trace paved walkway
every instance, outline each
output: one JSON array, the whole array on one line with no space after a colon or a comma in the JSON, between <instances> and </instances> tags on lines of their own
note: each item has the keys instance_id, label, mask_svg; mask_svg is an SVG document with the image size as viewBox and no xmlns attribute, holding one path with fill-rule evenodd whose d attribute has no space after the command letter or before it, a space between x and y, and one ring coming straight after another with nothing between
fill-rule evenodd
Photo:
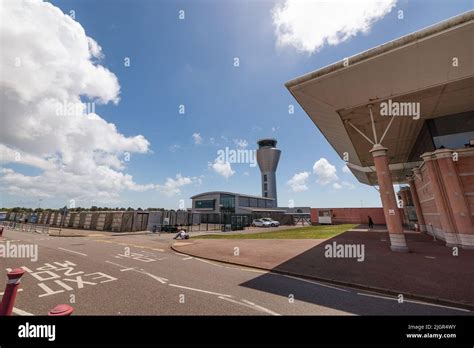
<instances>
[{"instance_id":1,"label":"paved walkway","mask_svg":"<svg viewBox=\"0 0 474 348\"><path fill-rule=\"evenodd\" d=\"M474 251L459 249L459 256L453 256L453 250L444 246L443 242L435 241L429 235L418 233L405 233L411 253L395 253L390 251L388 233L351 231L327 240L302 239L294 240L263 240L191 239L173 244L173 248L177 251L194 256L301 276L343 284L349 284L358 287L386 292L395 295L402 294L409 298L431 300L439 303L452 304L456 303L474 311ZM325 244L341 244L358 244L364 246L364 259L361 263L355 258L325 258Z\"/></svg>"}]
</instances>

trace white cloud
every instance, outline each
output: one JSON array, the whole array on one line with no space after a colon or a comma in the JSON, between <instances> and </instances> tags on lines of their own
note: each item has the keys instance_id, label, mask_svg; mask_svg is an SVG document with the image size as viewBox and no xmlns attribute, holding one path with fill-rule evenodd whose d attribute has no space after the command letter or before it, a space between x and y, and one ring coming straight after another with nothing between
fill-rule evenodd
<instances>
[{"instance_id":1,"label":"white cloud","mask_svg":"<svg viewBox=\"0 0 474 348\"><path fill-rule=\"evenodd\" d=\"M174 144L169 147L169 151L174 153L175 152L176 152L181 149L181 146L178 144Z\"/></svg>"},{"instance_id":2,"label":"white cloud","mask_svg":"<svg viewBox=\"0 0 474 348\"><path fill-rule=\"evenodd\" d=\"M116 76L97 62L104 57L99 44L87 36L81 25L65 14L58 8L45 1L3 1L0 28L2 35L2 49L0 55L0 114L2 122L0 129L0 156L3 165L20 163L40 169L40 174L27 175L11 170L0 175L0 183L6 193L23 196L55 197L59 199L74 199L84 205L93 203L117 201L122 190L141 191L151 189L155 185L141 185L134 182L132 176L122 172L125 166L124 157L137 153L149 153L149 143L142 135L126 136L120 133L115 125L103 119L92 110L86 110L84 102L93 102L102 104L119 102L120 86ZM80 110L72 113L62 111L58 106L78 106Z\"/></svg>"},{"instance_id":3,"label":"white cloud","mask_svg":"<svg viewBox=\"0 0 474 348\"><path fill-rule=\"evenodd\" d=\"M313 164L313 173L315 173L317 177L317 182L322 185L326 185L330 183L338 180L337 171L335 166L328 162L328 160L324 158L321 158Z\"/></svg>"},{"instance_id":4,"label":"white cloud","mask_svg":"<svg viewBox=\"0 0 474 348\"><path fill-rule=\"evenodd\" d=\"M228 178L235 174L235 172L232 168L230 163L228 162L221 161L217 159L213 163L209 163L209 168L210 168L215 172L220 175L226 177L224 178Z\"/></svg>"},{"instance_id":5,"label":"white cloud","mask_svg":"<svg viewBox=\"0 0 474 348\"><path fill-rule=\"evenodd\" d=\"M294 175L287 183L287 185L289 185L293 192L297 192L304 191L308 189L306 182L309 177L310 173L305 171L306 172L301 172Z\"/></svg>"},{"instance_id":6,"label":"white cloud","mask_svg":"<svg viewBox=\"0 0 474 348\"><path fill-rule=\"evenodd\" d=\"M340 183L338 182L333 183L332 186L335 189L340 189L344 188L349 189L354 189L355 187L354 185L346 181L344 181Z\"/></svg>"},{"instance_id":7,"label":"white cloud","mask_svg":"<svg viewBox=\"0 0 474 348\"><path fill-rule=\"evenodd\" d=\"M192 138L193 136L194 143L198 145L201 144L202 144L203 140L200 134L201 133L193 133Z\"/></svg>"},{"instance_id":8,"label":"white cloud","mask_svg":"<svg viewBox=\"0 0 474 348\"><path fill-rule=\"evenodd\" d=\"M347 165L345 164L342 168L342 172L347 174L351 173L351 172Z\"/></svg>"},{"instance_id":9,"label":"white cloud","mask_svg":"<svg viewBox=\"0 0 474 348\"><path fill-rule=\"evenodd\" d=\"M355 189L355 186L352 184L346 181L344 181L343 180L342 185L345 187L349 189Z\"/></svg>"},{"instance_id":10,"label":"white cloud","mask_svg":"<svg viewBox=\"0 0 474 348\"><path fill-rule=\"evenodd\" d=\"M233 139L234 143L238 148L243 148L241 149L248 147L248 141L244 139Z\"/></svg>"},{"instance_id":11,"label":"white cloud","mask_svg":"<svg viewBox=\"0 0 474 348\"><path fill-rule=\"evenodd\" d=\"M273 21L278 46L291 46L300 51L314 53L326 45L336 45L349 39L359 33L368 33L375 22L381 19L392 10L398 0L359 0L355 1L347 0L287 0L282 3L276 4L272 11Z\"/></svg>"},{"instance_id":12,"label":"white cloud","mask_svg":"<svg viewBox=\"0 0 474 348\"><path fill-rule=\"evenodd\" d=\"M191 184L195 182L201 183L201 179L196 178L192 177L184 177L180 174L176 174L176 179L171 178L167 178L164 185L156 185L156 189L160 192L168 196L173 196L181 193L180 188L187 185Z\"/></svg>"}]
</instances>

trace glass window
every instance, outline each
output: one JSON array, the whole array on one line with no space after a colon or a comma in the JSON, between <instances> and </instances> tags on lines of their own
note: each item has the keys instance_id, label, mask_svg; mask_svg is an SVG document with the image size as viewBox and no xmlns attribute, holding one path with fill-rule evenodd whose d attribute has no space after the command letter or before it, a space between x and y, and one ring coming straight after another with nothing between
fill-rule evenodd
<instances>
[{"instance_id":1,"label":"glass window","mask_svg":"<svg viewBox=\"0 0 474 348\"><path fill-rule=\"evenodd\" d=\"M198 209L214 209L215 205L215 200L196 200L195 203L195 208Z\"/></svg>"},{"instance_id":2,"label":"glass window","mask_svg":"<svg viewBox=\"0 0 474 348\"><path fill-rule=\"evenodd\" d=\"M266 192L264 192L264 197L268 197L268 193Z\"/></svg>"},{"instance_id":3,"label":"glass window","mask_svg":"<svg viewBox=\"0 0 474 348\"><path fill-rule=\"evenodd\" d=\"M221 195L220 198L220 204L222 208L235 208L235 196L231 195Z\"/></svg>"},{"instance_id":4,"label":"glass window","mask_svg":"<svg viewBox=\"0 0 474 348\"><path fill-rule=\"evenodd\" d=\"M267 191L268 190L266 181L264 184L264 190Z\"/></svg>"},{"instance_id":5,"label":"glass window","mask_svg":"<svg viewBox=\"0 0 474 348\"><path fill-rule=\"evenodd\" d=\"M258 205L260 208L264 208L266 207L265 202L265 200L263 199L259 199L258 201Z\"/></svg>"},{"instance_id":6,"label":"glass window","mask_svg":"<svg viewBox=\"0 0 474 348\"><path fill-rule=\"evenodd\" d=\"M258 199L256 198L250 198L250 207L258 207Z\"/></svg>"},{"instance_id":7,"label":"glass window","mask_svg":"<svg viewBox=\"0 0 474 348\"><path fill-rule=\"evenodd\" d=\"M249 207L250 203L249 197L239 197L239 205L245 207Z\"/></svg>"},{"instance_id":8,"label":"glass window","mask_svg":"<svg viewBox=\"0 0 474 348\"><path fill-rule=\"evenodd\" d=\"M267 200L266 203L266 207L268 208L272 208L274 207L273 202L272 200Z\"/></svg>"},{"instance_id":9,"label":"glass window","mask_svg":"<svg viewBox=\"0 0 474 348\"><path fill-rule=\"evenodd\" d=\"M262 175L264 176L264 182L268 181L267 180L267 175L266 174Z\"/></svg>"}]
</instances>

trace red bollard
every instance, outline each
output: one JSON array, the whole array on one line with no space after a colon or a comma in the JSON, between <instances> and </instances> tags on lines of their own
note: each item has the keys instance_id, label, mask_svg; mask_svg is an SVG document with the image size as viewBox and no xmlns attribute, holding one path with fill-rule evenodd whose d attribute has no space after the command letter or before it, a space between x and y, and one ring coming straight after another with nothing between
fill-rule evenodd
<instances>
[{"instance_id":1,"label":"red bollard","mask_svg":"<svg viewBox=\"0 0 474 348\"><path fill-rule=\"evenodd\" d=\"M62 304L58 305L51 310L49 311L48 316L69 316L73 313L74 309L74 308L66 304Z\"/></svg>"},{"instance_id":2,"label":"red bollard","mask_svg":"<svg viewBox=\"0 0 474 348\"><path fill-rule=\"evenodd\" d=\"M22 268L17 268L7 273L8 279L7 285L0 305L0 316L7 316L11 315L13 310L14 304L19 286L21 278L25 272Z\"/></svg>"}]
</instances>

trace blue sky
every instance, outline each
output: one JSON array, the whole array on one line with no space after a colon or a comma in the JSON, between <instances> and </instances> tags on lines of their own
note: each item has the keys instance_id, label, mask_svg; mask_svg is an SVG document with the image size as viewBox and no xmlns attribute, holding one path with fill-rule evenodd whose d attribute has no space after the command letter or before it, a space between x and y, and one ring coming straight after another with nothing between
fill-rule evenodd
<instances>
[{"instance_id":1,"label":"blue sky","mask_svg":"<svg viewBox=\"0 0 474 348\"><path fill-rule=\"evenodd\" d=\"M80 198L75 203L79 206L97 205L177 208L181 198L190 207L190 196L204 191L223 190L254 194L260 194L260 176L258 168L243 164L232 164L233 175L226 178L208 167L217 156L217 151L226 147L237 149L233 139L244 139L249 143L247 149L255 148L256 139L275 136L282 153L277 173L279 203L286 206L291 199L298 206L327 207L381 206L379 196L374 188L358 183L351 173L342 172L343 162L285 88L284 83L293 78L471 9L473 5L472 0L442 1L398 1L391 11L373 24L368 33L360 33L336 45L326 45L313 52L305 52L288 45L278 46L271 10L280 2L264 1L168 1L137 0L73 1L50 1L65 13L75 11L75 19L102 48L103 57L99 63L115 74L120 85L120 102L96 106L96 112L126 137L141 135L149 141L147 153L132 153L122 172L132 175L135 183L161 185L178 174L192 179L190 183L179 187L178 193L168 195L159 190L121 191L117 202L108 204ZM40 197L42 206L60 207L71 198L70 194L47 196L23 195L17 192L3 192L0 206L28 205L35 207ZM318 183L312 167L322 157L336 167L338 182L346 185L341 189ZM295 174L307 171L306 190L294 192L287 183ZM4 166L29 175L38 175L39 169L12 163ZM194 133L200 133L201 144L195 143ZM178 19L179 10L185 10L185 20ZM404 10L404 20L397 19L398 10ZM130 57L130 67L124 66L124 57ZM240 67L234 67L234 57L239 57ZM290 104L295 106L294 114L287 113ZM179 113L180 104L185 105L185 115Z\"/></svg>"}]
</instances>

